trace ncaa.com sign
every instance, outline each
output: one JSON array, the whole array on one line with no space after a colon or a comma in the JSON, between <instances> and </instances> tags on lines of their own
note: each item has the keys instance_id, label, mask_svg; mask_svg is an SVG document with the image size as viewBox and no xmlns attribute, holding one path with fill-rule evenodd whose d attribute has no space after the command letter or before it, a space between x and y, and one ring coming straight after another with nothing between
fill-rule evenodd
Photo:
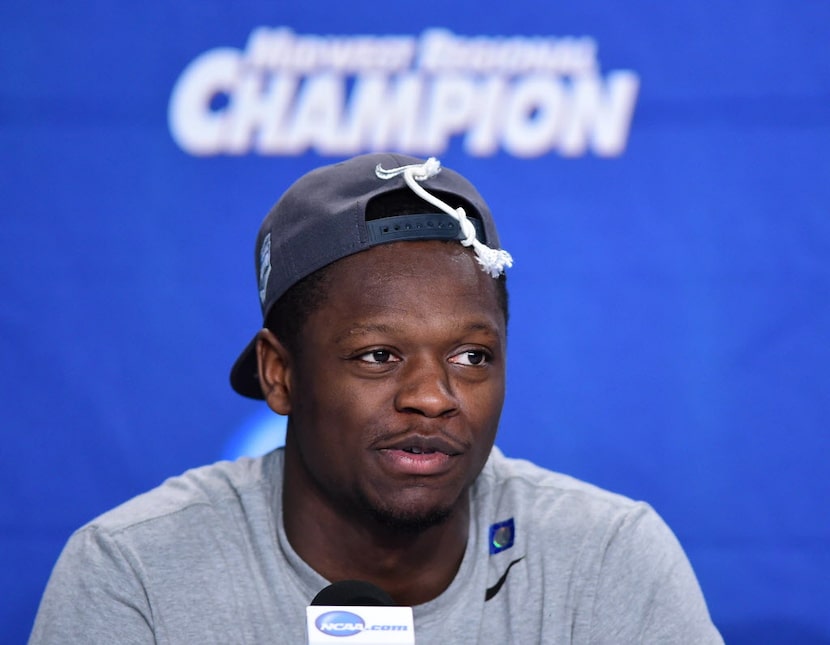
<instances>
[{"instance_id":1,"label":"ncaa.com sign","mask_svg":"<svg viewBox=\"0 0 830 645\"><path fill-rule=\"evenodd\" d=\"M308 645L414 645L415 641L412 607L386 606L344 607L312 605L306 608Z\"/></svg>"},{"instance_id":2,"label":"ncaa.com sign","mask_svg":"<svg viewBox=\"0 0 830 645\"><path fill-rule=\"evenodd\" d=\"M350 155L368 151L392 149L418 155L441 154L456 136L470 156L485 157L502 151L518 157L533 157L554 152L564 156L618 156L625 150L639 86L638 74L626 69L600 73L596 43L591 37L460 36L443 29L430 29L418 37L383 35L335 36L297 35L288 28L256 27L243 50L224 47L204 51L183 70L171 93L168 121L173 138L184 151L193 155L293 155L312 150L322 155Z\"/></svg>"}]
</instances>

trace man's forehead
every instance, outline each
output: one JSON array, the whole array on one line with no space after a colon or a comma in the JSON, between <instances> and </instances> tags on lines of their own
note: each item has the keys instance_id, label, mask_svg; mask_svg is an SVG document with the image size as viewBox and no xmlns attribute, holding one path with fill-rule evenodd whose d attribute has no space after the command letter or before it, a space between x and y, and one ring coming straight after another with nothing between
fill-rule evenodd
<instances>
[{"instance_id":1,"label":"man's forehead","mask_svg":"<svg viewBox=\"0 0 830 645\"><path fill-rule=\"evenodd\" d=\"M393 242L373 247L338 260L330 265L330 275L364 285L380 283L396 275L434 275L437 270L445 280L460 280L466 278L475 278L476 283L494 282L489 276L478 270L473 252L455 242L431 240Z\"/></svg>"},{"instance_id":2,"label":"man's forehead","mask_svg":"<svg viewBox=\"0 0 830 645\"><path fill-rule=\"evenodd\" d=\"M473 252L457 244L437 241L395 242L376 247L333 263L327 272L326 299L337 311L343 324L348 319L354 328L369 329L407 319L423 323L438 316L453 318L457 324L472 328L477 326L482 328L501 324L503 309L497 282L478 269ZM333 310L324 308L319 315L324 319Z\"/></svg>"}]
</instances>

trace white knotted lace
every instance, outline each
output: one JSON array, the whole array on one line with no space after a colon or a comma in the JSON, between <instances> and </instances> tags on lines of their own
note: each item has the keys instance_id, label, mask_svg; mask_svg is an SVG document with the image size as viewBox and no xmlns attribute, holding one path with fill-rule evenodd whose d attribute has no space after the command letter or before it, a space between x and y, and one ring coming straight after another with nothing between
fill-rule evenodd
<instances>
[{"instance_id":1,"label":"white knotted lace","mask_svg":"<svg viewBox=\"0 0 830 645\"><path fill-rule=\"evenodd\" d=\"M437 197L428 192L420 183L438 174L441 169L440 161L432 157L422 164L414 164L386 170L378 164L375 171L378 178L386 180L402 175L410 189L424 200L433 205L457 220L464 236L460 244L473 248L478 262L482 269L495 279L513 264L512 255L503 249L493 249L480 242L476 237L476 232L475 228L462 207L454 209Z\"/></svg>"}]
</instances>

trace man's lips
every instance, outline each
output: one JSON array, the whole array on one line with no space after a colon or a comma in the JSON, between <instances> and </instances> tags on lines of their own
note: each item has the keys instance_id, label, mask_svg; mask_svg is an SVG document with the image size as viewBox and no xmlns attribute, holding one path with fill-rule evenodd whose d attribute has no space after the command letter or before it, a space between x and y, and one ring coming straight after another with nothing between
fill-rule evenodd
<instances>
[{"instance_id":1,"label":"man's lips","mask_svg":"<svg viewBox=\"0 0 830 645\"><path fill-rule=\"evenodd\" d=\"M443 436L407 435L387 442L381 442L377 448L383 466L395 474L406 475L431 476L443 474L451 468L455 459L463 453L463 448Z\"/></svg>"},{"instance_id":2,"label":"man's lips","mask_svg":"<svg viewBox=\"0 0 830 645\"><path fill-rule=\"evenodd\" d=\"M412 434L379 443L379 449L384 450L399 450L414 454L442 453L449 456L455 456L463 452L463 448L455 442L439 435L428 435Z\"/></svg>"}]
</instances>

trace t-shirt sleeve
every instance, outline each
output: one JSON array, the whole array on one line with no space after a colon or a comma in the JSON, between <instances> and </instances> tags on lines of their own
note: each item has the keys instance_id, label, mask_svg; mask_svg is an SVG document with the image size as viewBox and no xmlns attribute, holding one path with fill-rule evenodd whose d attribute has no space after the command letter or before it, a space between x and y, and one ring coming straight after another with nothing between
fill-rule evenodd
<instances>
[{"instance_id":1,"label":"t-shirt sleeve","mask_svg":"<svg viewBox=\"0 0 830 645\"><path fill-rule=\"evenodd\" d=\"M147 644L155 642L152 626L151 610L139 574L111 536L91 525L75 533L69 540L55 566L43 595L30 639L30 645L51 644Z\"/></svg>"},{"instance_id":2,"label":"t-shirt sleeve","mask_svg":"<svg viewBox=\"0 0 830 645\"><path fill-rule=\"evenodd\" d=\"M702 593L690 564L674 534L658 515L647 504L637 504L612 530L599 572L592 615L590 643L647 643L704 645L723 642L709 615Z\"/></svg>"}]
</instances>

